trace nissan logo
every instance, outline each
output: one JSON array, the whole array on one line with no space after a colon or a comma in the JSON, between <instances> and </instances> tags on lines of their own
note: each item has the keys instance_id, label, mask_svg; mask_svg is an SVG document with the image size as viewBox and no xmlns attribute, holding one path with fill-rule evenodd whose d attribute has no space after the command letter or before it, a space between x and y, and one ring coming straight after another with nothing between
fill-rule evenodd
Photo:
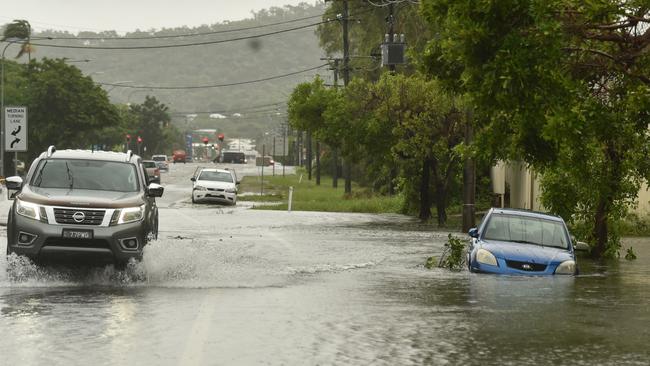
<instances>
[{"instance_id":1,"label":"nissan logo","mask_svg":"<svg viewBox=\"0 0 650 366\"><path fill-rule=\"evenodd\" d=\"M83 222L85 218L85 214L79 210L72 215L73 220L78 223L79 223Z\"/></svg>"}]
</instances>

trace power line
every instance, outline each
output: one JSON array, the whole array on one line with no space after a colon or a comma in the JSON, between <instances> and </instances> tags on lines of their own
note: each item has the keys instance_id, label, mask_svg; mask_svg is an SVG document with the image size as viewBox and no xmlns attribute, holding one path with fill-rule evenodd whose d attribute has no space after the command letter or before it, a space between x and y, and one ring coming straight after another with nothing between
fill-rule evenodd
<instances>
[{"instance_id":1,"label":"power line","mask_svg":"<svg viewBox=\"0 0 650 366\"><path fill-rule=\"evenodd\" d=\"M335 21L337 19L333 19L320 22L281 30L255 35L238 37L229 39L181 44L146 46L105 46L107 47L92 46L57 45L37 43L31 43L36 46L56 48L75 49L109 50L131 50L150 49L173 48L206 45L217 44L262 37L274 35L311 27Z\"/></svg>"},{"instance_id":2,"label":"power line","mask_svg":"<svg viewBox=\"0 0 650 366\"><path fill-rule=\"evenodd\" d=\"M242 85L262 82L286 77L310 71L318 69L329 65L327 64L324 64L306 69L269 77L259 79L237 82L219 84L188 86L157 86L135 85L130 85L111 83L106 83L98 82L99 85L136 89L152 89L165 90L188 89L202 89L224 87Z\"/></svg>"},{"instance_id":3,"label":"power line","mask_svg":"<svg viewBox=\"0 0 650 366\"><path fill-rule=\"evenodd\" d=\"M280 25L293 23L309 19L317 18L323 16L323 14L316 15L279 22L247 27L238 28L207 32L159 36L135 37L57 37L37 36L32 38L35 39L62 40L109 40L111 41L116 40L120 41L125 40L138 40L161 39L175 38L192 37L228 33L263 28Z\"/></svg>"},{"instance_id":4,"label":"power line","mask_svg":"<svg viewBox=\"0 0 650 366\"><path fill-rule=\"evenodd\" d=\"M260 105L254 106L249 106L237 108L238 107L232 107L228 109L212 111L200 111L184 112L180 111L171 113L173 115L182 115L184 116L190 114L207 114L222 113L235 114L233 113L247 114L263 112L270 112L275 111L281 106L286 104L286 101L279 101L279 102ZM277 107L276 109L264 109L262 108Z\"/></svg>"}]
</instances>

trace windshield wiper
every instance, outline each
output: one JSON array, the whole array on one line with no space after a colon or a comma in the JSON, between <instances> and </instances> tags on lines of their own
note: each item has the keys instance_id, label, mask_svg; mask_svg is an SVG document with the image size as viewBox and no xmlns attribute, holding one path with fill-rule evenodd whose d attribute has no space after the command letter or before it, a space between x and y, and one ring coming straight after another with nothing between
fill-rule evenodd
<instances>
[{"instance_id":1,"label":"windshield wiper","mask_svg":"<svg viewBox=\"0 0 650 366\"><path fill-rule=\"evenodd\" d=\"M69 168L68 163L67 161L66 163L65 163L68 176L70 183L69 189L73 189L73 181L74 183L73 177Z\"/></svg>"},{"instance_id":2,"label":"windshield wiper","mask_svg":"<svg viewBox=\"0 0 650 366\"><path fill-rule=\"evenodd\" d=\"M544 247L547 246L539 243L523 240L510 240L513 242L525 244L529 244L536 245Z\"/></svg>"}]
</instances>

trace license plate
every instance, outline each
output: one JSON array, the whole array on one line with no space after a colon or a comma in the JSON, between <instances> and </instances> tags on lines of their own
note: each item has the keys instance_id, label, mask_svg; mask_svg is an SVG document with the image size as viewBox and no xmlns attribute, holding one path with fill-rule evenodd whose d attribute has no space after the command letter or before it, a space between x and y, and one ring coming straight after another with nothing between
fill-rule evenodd
<instances>
[{"instance_id":1,"label":"license plate","mask_svg":"<svg viewBox=\"0 0 650 366\"><path fill-rule=\"evenodd\" d=\"M91 230L83 230L67 229L63 229L63 230L62 234L63 238L76 239L92 239L93 237L93 231Z\"/></svg>"}]
</instances>

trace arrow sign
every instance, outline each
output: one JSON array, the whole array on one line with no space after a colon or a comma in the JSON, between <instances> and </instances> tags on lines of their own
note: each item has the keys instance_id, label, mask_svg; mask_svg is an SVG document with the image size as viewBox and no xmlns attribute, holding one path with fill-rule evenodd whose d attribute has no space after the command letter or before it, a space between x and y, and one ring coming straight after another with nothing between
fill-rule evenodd
<instances>
[{"instance_id":1,"label":"arrow sign","mask_svg":"<svg viewBox=\"0 0 650 366\"><path fill-rule=\"evenodd\" d=\"M26 106L7 106L3 112L4 113L5 127L4 133L5 133L4 147L6 151L14 152L27 151L27 117L28 113Z\"/></svg>"}]
</instances>

